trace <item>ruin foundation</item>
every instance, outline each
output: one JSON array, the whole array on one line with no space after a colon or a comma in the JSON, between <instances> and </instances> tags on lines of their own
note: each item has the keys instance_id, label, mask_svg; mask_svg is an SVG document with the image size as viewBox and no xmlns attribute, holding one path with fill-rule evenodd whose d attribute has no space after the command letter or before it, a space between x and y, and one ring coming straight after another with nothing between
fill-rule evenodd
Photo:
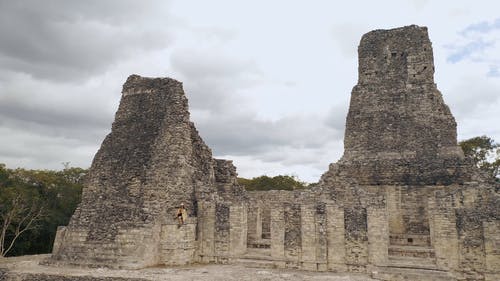
<instances>
[{"instance_id":1,"label":"ruin foundation","mask_svg":"<svg viewBox=\"0 0 500 281\"><path fill-rule=\"evenodd\" d=\"M434 69L432 47L425 27L408 26L389 30L375 30L364 35L359 46L359 80L352 93L346 124L344 154L338 162L331 165L315 187L309 190L289 191L245 192L236 182L236 170L230 161L215 159L189 119L187 101L180 82L167 78L146 78L132 74L123 87L123 96L111 130L94 158L80 204L67 227L59 227L52 256L46 264L120 268L141 268L160 265L182 265L196 263L240 264L254 266L301 269L319 271L364 273L381 280L500 280L500 230L498 185L481 174L463 154L457 143L455 121L433 80ZM188 220L179 227L174 214L181 201L187 206Z\"/></svg>"}]
</instances>

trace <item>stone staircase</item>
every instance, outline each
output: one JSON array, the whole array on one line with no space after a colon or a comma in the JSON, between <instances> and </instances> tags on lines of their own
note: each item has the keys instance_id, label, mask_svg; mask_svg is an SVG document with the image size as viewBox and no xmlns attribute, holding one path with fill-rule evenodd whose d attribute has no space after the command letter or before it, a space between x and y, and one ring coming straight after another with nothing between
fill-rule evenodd
<instances>
[{"instance_id":1,"label":"stone staircase","mask_svg":"<svg viewBox=\"0 0 500 281\"><path fill-rule=\"evenodd\" d=\"M385 268L380 268L376 271L372 271L371 277L375 279L389 281L455 281L458 280L449 273L445 271L430 269L401 268L391 267L387 267Z\"/></svg>"},{"instance_id":2,"label":"stone staircase","mask_svg":"<svg viewBox=\"0 0 500 281\"><path fill-rule=\"evenodd\" d=\"M420 269L437 269L436 265L434 248L431 245L430 234L391 234L390 237L388 253L389 257L389 265L394 267Z\"/></svg>"},{"instance_id":3,"label":"stone staircase","mask_svg":"<svg viewBox=\"0 0 500 281\"><path fill-rule=\"evenodd\" d=\"M249 249L270 249L271 243L271 239L255 239L257 240L249 241L247 245Z\"/></svg>"},{"instance_id":4,"label":"stone staircase","mask_svg":"<svg viewBox=\"0 0 500 281\"><path fill-rule=\"evenodd\" d=\"M246 267L255 268L275 268L275 264L271 257L271 250L264 248L248 248L246 254L235 260L235 263L242 265Z\"/></svg>"},{"instance_id":5,"label":"stone staircase","mask_svg":"<svg viewBox=\"0 0 500 281\"><path fill-rule=\"evenodd\" d=\"M438 269L436 265L435 254L434 250L432 246L429 234L390 234L388 253L389 258L387 267L381 267L371 272L371 277L379 280L402 281L421 281L425 280L432 281L447 281L456 280L450 273Z\"/></svg>"}]
</instances>

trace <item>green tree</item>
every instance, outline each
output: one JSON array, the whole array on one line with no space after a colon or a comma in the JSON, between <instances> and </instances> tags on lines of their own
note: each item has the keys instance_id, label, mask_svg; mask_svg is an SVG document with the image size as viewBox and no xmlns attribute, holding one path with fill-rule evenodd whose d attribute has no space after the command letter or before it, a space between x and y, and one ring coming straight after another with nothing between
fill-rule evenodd
<instances>
[{"instance_id":1,"label":"green tree","mask_svg":"<svg viewBox=\"0 0 500 281\"><path fill-rule=\"evenodd\" d=\"M492 177L498 180L500 175L500 145L491 138L486 136L480 136L472 138L459 142L459 143L466 157L469 157L477 167Z\"/></svg>"},{"instance_id":2,"label":"green tree","mask_svg":"<svg viewBox=\"0 0 500 281\"><path fill-rule=\"evenodd\" d=\"M23 237L22 234L28 231L35 230L40 227L40 222L45 214L45 210L39 197L30 190L19 187L2 188L2 195L0 198L0 256L4 257L13 249L19 239Z\"/></svg>"},{"instance_id":3,"label":"green tree","mask_svg":"<svg viewBox=\"0 0 500 281\"><path fill-rule=\"evenodd\" d=\"M61 171L14 169L7 169L4 164L0 164L0 222L3 226L9 217L16 213L19 218L22 214L29 215L30 210L44 210L29 227L18 235L7 254L10 256L46 253L50 252L58 225L67 225L71 216L80 200L83 180L87 171L80 168L67 167ZM21 219L9 220L10 227L6 230L5 241L2 245L3 249L8 248L7 241L11 241L15 234L15 229ZM15 211L15 206L23 206L23 212ZM24 223L30 220L24 219Z\"/></svg>"},{"instance_id":4,"label":"green tree","mask_svg":"<svg viewBox=\"0 0 500 281\"><path fill-rule=\"evenodd\" d=\"M302 189L307 187L307 184L299 180L297 177L288 175L279 175L274 177L264 176L255 177L251 179L239 178L238 179L239 184L243 185L246 190L250 191L261 190L259 191L272 190L289 190Z\"/></svg>"}]
</instances>

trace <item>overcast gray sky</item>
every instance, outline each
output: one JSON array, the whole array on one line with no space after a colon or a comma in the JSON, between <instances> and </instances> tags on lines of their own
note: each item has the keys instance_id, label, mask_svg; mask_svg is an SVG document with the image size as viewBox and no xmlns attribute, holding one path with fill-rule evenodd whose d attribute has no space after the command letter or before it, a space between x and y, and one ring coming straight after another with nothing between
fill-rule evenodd
<instances>
[{"instance_id":1,"label":"overcast gray sky","mask_svg":"<svg viewBox=\"0 0 500 281\"><path fill-rule=\"evenodd\" d=\"M206 143L212 148L214 156L233 160L241 176L250 177L262 175L292 174L310 182L317 181L330 163L338 160L343 150L343 134L350 93L357 80L357 47L362 34L374 29L385 29L414 24L427 26L433 43L436 71L435 80L458 123L459 140L484 134L500 141L500 1L437 1L415 0L381 1L218 1L80 1L14 1L0 0L0 162L13 168L62 169L62 162L71 162L72 166L88 167L101 142L109 131L120 99L121 86L129 75L134 73L145 76L168 76L182 81L190 104L191 116Z\"/></svg>"}]
</instances>

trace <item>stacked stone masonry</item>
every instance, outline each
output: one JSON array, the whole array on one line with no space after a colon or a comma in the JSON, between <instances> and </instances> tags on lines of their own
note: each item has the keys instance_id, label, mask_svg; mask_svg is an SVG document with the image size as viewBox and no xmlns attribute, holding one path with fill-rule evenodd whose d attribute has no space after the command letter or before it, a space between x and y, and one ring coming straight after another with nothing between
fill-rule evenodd
<instances>
[{"instance_id":1,"label":"stacked stone masonry","mask_svg":"<svg viewBox=\"0 0 500 281\"><path fill-rule=\"evenodd\" d=\"M369 273L372 277L384 280L500 280L500 232L498 184L486 178L463 155L456 141L456 123L435 84L432 46L425 27L408 26L389 30L375 30L364 35L359 46L359 80L352 92L344 140L345 150L341 159L330 166L317 185L310 190L247 192L237 183L235 168L230 161L215 159L189 120L187 101L180 82L167 78L147 78L131 75L123 87L123 96L110 133L95 156L81 202L68 226L59 228L50 264L139 268L150 266L198 263L236 263L320 271ZM190 214L184 225L178 226L174 213L182 201Z\"/></svg>"}]
</instances>

